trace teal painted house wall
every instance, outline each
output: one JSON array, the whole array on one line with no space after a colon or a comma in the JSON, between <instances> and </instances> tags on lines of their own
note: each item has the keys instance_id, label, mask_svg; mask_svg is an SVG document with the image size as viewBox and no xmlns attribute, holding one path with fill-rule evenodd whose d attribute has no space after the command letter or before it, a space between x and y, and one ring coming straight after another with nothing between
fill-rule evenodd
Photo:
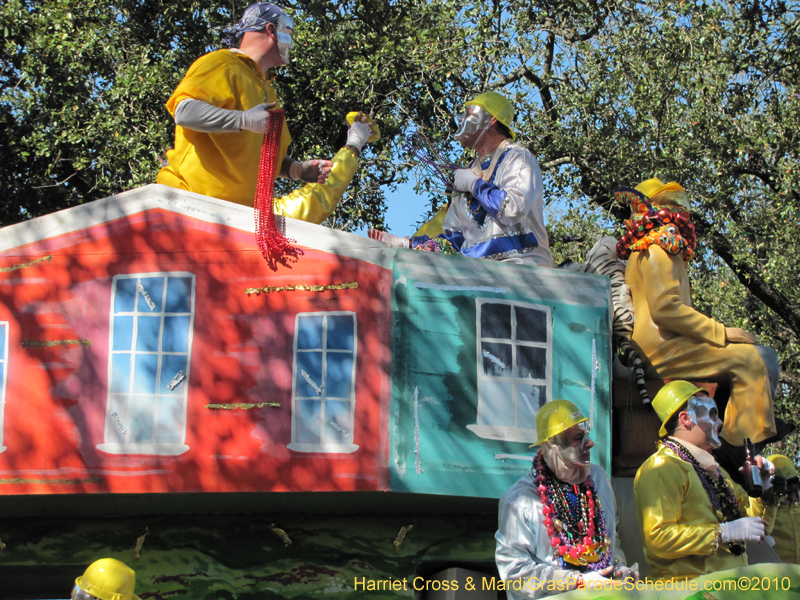
<instances>
[{"instance_id":1,"label":"teal painted house wall","mask_svg":"<svg viewBox=\"0 0 800 600\"><path fill-rule=\"evenodd\" d=\"M535 385L544 374L540 402L563 398L575 402L592 423L593 459L610 473L610 408L611 404L610 289L608 278L546 269L423 253L398 251L395 257L393 275L392 409L390 427L391 490L480 497L498 497L529 468L534 450L527 448L535 439ZM518 427L491 429L516 414ZM516 382L517 394L510 392Z\"/></svg>"}]
</instances>

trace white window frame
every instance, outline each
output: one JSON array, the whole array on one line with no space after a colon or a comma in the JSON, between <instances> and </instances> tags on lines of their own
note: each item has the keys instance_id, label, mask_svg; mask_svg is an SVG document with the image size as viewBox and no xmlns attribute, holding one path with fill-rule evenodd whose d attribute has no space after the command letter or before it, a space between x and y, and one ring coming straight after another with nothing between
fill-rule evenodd
<instances>
[{"instance_id":1,"label":"white window frame","mask_svg":"<svg viewBox=\"0 0 800 600\"><path fill-rule=\"evenodd\" d=\"M466 427L481 438L516 442L530 443L536 439L536 430L516 425L516 407L518 399L517 386L522 382L545 387L545 402L550 402L552 395L552 317L551 307L532 303L490 298L477 298L476 303L476 326L477 382L478 408L476 418L477 423ZM514 409L514 425L498 426L486 425L480 422L487 403L492 400L483 397L481 391L484 380L503 381L512 383L512 405ZM512 347L512 373L510 377L488 376L483 373L482 342L510 343ZM511 338L497 338L483 337L481 329L481 311L484 304L511 305ZM546 342L521 341L516 339L516 307L544 312L546 320ZM518 378L515 373L517 362L517 346L539 347L546 349L545 379Z\"/></svg>"},{"instance_id":2,"label":"white window frame","mask_svg":"<svg viewBox=\"0 0 800 600\"><path fill-rule=\"evenodd\" d=\"M0 325L4 326L4 334L0 340L0 344L2 344L4 349L3 358L0 362L0 371L2 374L2 385L0 385L0 454L8 448L3 444L4 438L4 415L6 400L6 393L8 378L9 347L8 343L9 335L9 322L0 322Z\"/></svg>"},{"instance_id":3,"label":"white window frame","mask_svg":"<svg viewBox=\"0 0 800 600\"><path fill-rule=\"evenodd\" d=\"M299 452L332 453L353 453L360 447L353 443L354 434L356 371L358 337L356 313L351 311L326 311L324 312L315 312L297 313L295 321L295 331L293 344L292 417L292 441L287 447L291 450ZM298 350L299 324L301 318L316 316L351 316L353 320L353 338L352 361L349 425L346 437L350 443L325 443L324 436L326 431L324 413L327 392L326 388L321 388L321 393L315 398L298 397L297 390L298 365L297 360L298 352L319 352L319 350ZM322 400L322 413L320 419L322 426L321 443L302 443L296 441L297 429L297 401L307 400ZM350 350L333 350L327 349L327 317L323 321L322 336L322 372L324 381L327 368L327 355L333 353L346 354ZM343 398L331 398L330 400L341 401Z\"/></svg>"},{"instance_id":4,"label":"white window frame","mask_svg":"<svg viewBox=\"0 0 800 600\"><path fill-rule=\"evenodd\" d=\"M185 453L190 447L185 444L187 421L188 395L188 385L190 374L195 308L196 279L194 274L187 272L145 272L133 274L115 275L112 281L108 344L109 354L107 380L108 384L104 436L104 443L97 446L99 450L111 454L126 454L176 456ZM189 320L185 377L180 384L182 388L183 429L180 433L180 442L150 442L144 443L111 441L111 431L120 426L116 419L120 419L127 423L128 415L112 415L112 405L111 379L112 375L114 317L123 316L134 316L134 329L132 338L131 361L137 353L135 349L137 329L137 314L153 316L153 312L138 311L140 293L138 291L132 312L114 313L115 301L118 281L126 279L158 278L166 278L161 303L162 310L159 314L161 318L159 349L155 353L138 351L139 354L157 354L159 358L156 380L154 427L156 426L159 392L158 388L161 372L162 356L170 354L161 351L164 320L165 316L189 316ZM190 313L165 313L169 278L191 278ZM132 368L130 378L128 396L133 395L132 389L134 377L134 373Z\"/></svg>"}]
</instances>

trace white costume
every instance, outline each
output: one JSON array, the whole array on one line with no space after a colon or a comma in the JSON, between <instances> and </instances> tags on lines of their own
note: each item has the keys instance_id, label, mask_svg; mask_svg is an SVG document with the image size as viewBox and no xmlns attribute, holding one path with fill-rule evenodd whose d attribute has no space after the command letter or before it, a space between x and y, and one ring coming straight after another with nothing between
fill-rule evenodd
<instances>
[{"instance_id":1,"label":"white costume","mask_svg":"<svg viewBox=\"0 0 800 600\"><path fill-rule=\"evenodd\" d=\"M499 501L499 528L495 535L497 543L495 559L501 579L505 582L522 581L522 588L519 592L507 583L506 592L509 600L534 599L570 590L569 582L577 576L578 570L564 570L561 560L554 557L549 535L543 522L542 504L535 480L536 473L532 470L510 487ZM610 549L614 560L625 563L625 556L617 545L616 532L616 506L614 493L607 475L599 465L590 464L590 475L602 507L605 523L611 543ZM552 582L549 592L547 588L548 582Z\"/></svg>"},{"instance_id":2,"label":"white costume","mask_svg":"<svg viewBox=\"0 0 800 600\"><path fill-rule=\"evenodd\" d=\"M484 177L476 183L474 190L476 197L464 193L455 197L443 222L444 234L463 255L497 260L520 259L513 261L549 267L553 266L547 233L544 227L543 210L543 181L538 162L528 150L516 144L508 143L500 146L491 158L480 165Z\"/></svg>"}]
</instances>

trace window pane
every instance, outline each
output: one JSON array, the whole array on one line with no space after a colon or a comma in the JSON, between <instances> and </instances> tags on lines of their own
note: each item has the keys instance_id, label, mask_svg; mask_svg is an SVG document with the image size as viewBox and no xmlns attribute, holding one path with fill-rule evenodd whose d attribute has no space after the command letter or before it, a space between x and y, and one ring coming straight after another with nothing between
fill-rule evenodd
<instances>
[{"instance_id":1,"label":"window pane","mask_svg":"<svg viewBox=\"0 0 800 600\"><path fill-rule=\"evenodd\" d=\"M322 402L315 400L299 400L295 403L297 412L295 418L297 428L296 431L297 434L296 439L298 443L319 443L321 430L321 410Z\"/></svg>"},{"instance_id":2,"label":"window pane","mask_svg":"<svg viewBox=\"0 0 800 600\"><path fill-rule=\"evenodd\" d=\"M133 389L133 393L154 394L156 390L156 379L158 363L158 356L154 355L136 354L135 359Z\"/></svg>"},{"instance_id":3,"label":"window pane","mask_svg":"<svg viewBox=\"0 0 800 600\"><path fill-rule=\"evenodd\" d=\"M327 325L327 349L353 350L354 346L354 322L352 315L338 315L336 316L328 316Z\"/></svg>"},{"instance_id":4,"label":"window pane","mask_svg":"<svg viewBox=\"0 0 800 600\"><path fill-rule=\"evenodd\" d=\"M139 316L137 319L138 331L137 329L136 351L158 352L158 348L159 336L161 320L161 316Z\"/></svg>"},{"instance_id":5,"label":"window pane","mask_svg":"<svg viewBox=\"0 0 800 600\"><path fill-rule=\"evenodd\" d=\"M187 384L187 379L184 377L171 391L168 387L171 381L182 371L186 374L187 364L187 355L162 355L162 363L159 387L159 394L179 395L182 396L184 388Z\"/></svg>"},{"instance_id":6,"label":"window pane","mask_svg":"<svg viewBox=\"0 0 800 600\"><path fill-rule=\"evenodd\" d=\"M135 299L137 295L137 278L127 278L125 279L118 279L116 283L116 291L114 299L114 313L127 312L134 312Z\"/></svg>"},{"instance_id":7,"label":"window pane","mask_svg":"<svg viewBox=\"0 0 800 600\"><path fill-rule=\"evenodd\" d=\"M298 318L297 349L322 349L322 332L323 316L307 316Z\"/></svg>"},{"instance_id":8,"label":"window pane","mask_svg":"<svg viewBox=\"0 0 800 600\"><path fill-rule=\"evenodd\" d=\"M517 345L517 377L523 378L544 379L546 375L546 361L547 349L540 347L533 347Z\"/></svg>"},{"instance_id":9,"label":"window pane","mask_svg":"<svg viewBox=\"0 0 800 600\"><path fill-rule=\"evenodd\" d=\"M478 424L490 426L513 426L513 396L511 383L483 379L480 383L480 395L481 399L478 410Z\"/></svg>"},{"instance_id":10,"label":"window pane","mask_svg":"<svg viewBox=\"0 0 800 600\"><path fill-rule=\"evenodd\" d=\"M140 292L138 295L137 308L139 312L155 312L157 313L162 311L162 302L164 286L164 277L155 277L153 278L141 278L140 281L142 286L155 306L152 310L145 298Z\"/></svg>"},{"instance_id":11,"label":"window pane","mask_svg":"<svg viewBox=\"0 0 800 600\"><path fill-rule=\"evenodd\" d=\"M109 397L108 406L107 422L110 433L109 442L114 443L124 443L126 439L127 427L127 395L113 395Z\"/></svg>"},{"instance_id":12,"label":"window pane","mask_svg":"<svg viewBox=\"0 0 800 600\"><path fill-rule=\"evenodd\" d=\"M348 353L327 353L327 366L326 397L348 398L351 396L352 368L352 355Z\"/></svg>"},{"instance_id":13,"label":"window pane","mask_svg":"<svg viewBox=\"0 0 800 600\"><path fill-rule=\"evenodd\" d=\"M111 360L112 365L111 374L111 380L109 386L111 393L128 393L129 391L131 372L131 353L122 353L120 354L113 354Z\"/></svg>"},{"instance_id":14,"label":"window pane","mask_svg":"<svg viewBox=\"0 0 800 600\"><path fill-rule=\"evenodd\" d=\"M133 316L115 316L113 322L113 346L112 350L117 351L132 351L133 322L134 320Z\"/></svg>"},{"instance_id":15,"label":"window pane","mask_svg":"<svg viewBox=\"0 0 800 600\"><path fill-rule=\"evenodd\" d=\"M192 290L192 279L189 277L180 278L176 277L168 277L165 312L171 313L180 312L190 312L190 301Z\"/></svg>"},{"instance_id":16,"label":"window pane","mask_svg":"<svg viewBox=\"0 0 800 600\"><path fill-rule=\"evenodd\" d=\"M151 396L133 395L129 403L130 421L130 441L137 443L148 442L153 441L153 432L155 408L155 396Z\"/></svg>"},{"instance_id":17,"label":"window pane","mask_svg":"<svg viewBox=\"0 0 800 600\"><path fill-rule=\"evenodd\" d=\"M183 399L179 396L160 396L158 402L158 413L156 438L158 442L176 443L180 443L183 429Z\"/></svg>"},{"instance_id":18,"label":"window pane","mask_svg":"<svg viewBox=\"0 0 800 600\"><path fill-rule=\"evenodd\" d=\"M0 324L0 360L5 360L5 354L6 350L5 346L6 342L6 324Z\"/></svg>"},{"instance_id":19,"label":"window pane","mask_svg":"<svg viewBox=\"0 0 800 600\"><path fill-rule=\"evenodd\" d=\"M517 322L516 339L520 341L547 342L547 313L539 310L517 307L515 309Z\"/></svg>"},{"instance_id":20,"label":"window pane","mask_svg":"<svg viewBox=\"0 0 800 600\"><path fill-rule=\"evenodd\" d=\"M493 342L481 342L482 354L483 374L489 376L501 376L512 377L512 345Z\"/></svg>"},{"instance_id":21,"label":"window pane","mask_svg":"<svg viewBox=\"0 0 800 600\"><path fill-rule=\"evenodd\" d=\"M535 430L535 416L539 409L543 406L546 401L546 387L527 384L519 384L518 389L519 397L516 404L517 414L517 426L523 428Z\"/></svg>"},{"instance_id":22,"label":"window pane","mask_svg":"<svg viewBox=\"0 0 800 600\"><path fill-rule=\"evenodd\" d=\"M316 397L321 395L323 382L322 377L322 352L298 352L296 363L297 372L296 377L296 395L300 397Z\"/></svg>"},{"instance_id":23,"label":"window pane","mask_svg":"<svg viewBox=\"0 0 800 600\"><path fill-rule=\"evenodd\" d=\"M326 419L325 428L325 443L347 443L352 437L352 433L350 430L350 401L332 401L328 400L325 404Z\"/></svg>"},{"instance_id":24,"label":"window pane","mask_svg":"<svg viewBox=\"0 0 800 600\"><path fill-rule=\"evenodd\" d=\"M498 338L511 339L511 309L510 305L504 304L490 304L484 303L481 307L481 336L484 338Z\"/></svg>"},{"instance_id":25,"label":"window pane","mask_svg":"<svg viewBox=\"0 0 800 600\"><path fill-rule=\"evenodd\" d=\"M188 352L188 344L190 316L183 316L171 317L169 316L164 318L164 328L162 340L162 352Z\"/></svg>"}]
</instances>

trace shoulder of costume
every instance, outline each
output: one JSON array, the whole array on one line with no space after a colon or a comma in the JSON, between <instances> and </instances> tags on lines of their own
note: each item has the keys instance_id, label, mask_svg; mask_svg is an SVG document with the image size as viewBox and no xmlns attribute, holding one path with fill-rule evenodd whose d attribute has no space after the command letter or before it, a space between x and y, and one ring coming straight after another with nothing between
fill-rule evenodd
<instances>
[{"instance_id":1,"label":"shoulder of costume","mask_svg":"<svg viewBox=\"0 0 800 600\"><path fill-rule=\"evenodd\" d=\"M533 503L536 493L534 485L534 480L531 473L527 473L518 480L505 492L501 498L501 502L509 504L523 502Z\"/></svg>"},{"instance_id":2,"label":"shoulder of costume","mask_svg":"<svg viewBox=\"0 0 800 600\"><path fill-rule=\"evenodd\" d=\"M600 480L606 481L610 483L610 478L607 472L599 465L595 463L590 463L590 471L593 478L596 484Z\"/></svg>"}]
</instances>

